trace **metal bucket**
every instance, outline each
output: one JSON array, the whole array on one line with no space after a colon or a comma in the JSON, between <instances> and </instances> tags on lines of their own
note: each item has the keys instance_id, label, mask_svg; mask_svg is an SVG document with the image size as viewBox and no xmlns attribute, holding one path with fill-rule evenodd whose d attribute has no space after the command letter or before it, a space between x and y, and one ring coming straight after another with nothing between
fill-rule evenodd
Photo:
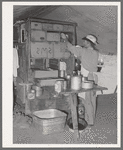
<instances>
[{"instance_id":1,"label":"metal bucket","mask_svg":"<svg viewBox=\"0 0 123 150\"><path fill-rule=\"evenodd\" d=\"M84 119L79 118L78 121L78 131L80 131L80 132L84 130L84 128L85 130L88 125L87 121ZM67 122L68 128L69 126L69 131L74 132L73 128L73 124L72 119L71 117Z\"/></svg>"},{"instance_id":2,"label":"metal bucket","mask_svg":"<svg viewBox=\"0 0 123 150\"><path fill-rule=\"evenodd\" d=\"M46 135L56 133L63 132L64 130L65 125L66 121L67 114L59 110L55 109L45 109L47 110L42 110L33 112L33 123L35 128L36 128L44 134L42 135Z\"/></svg>"}]
</instances>

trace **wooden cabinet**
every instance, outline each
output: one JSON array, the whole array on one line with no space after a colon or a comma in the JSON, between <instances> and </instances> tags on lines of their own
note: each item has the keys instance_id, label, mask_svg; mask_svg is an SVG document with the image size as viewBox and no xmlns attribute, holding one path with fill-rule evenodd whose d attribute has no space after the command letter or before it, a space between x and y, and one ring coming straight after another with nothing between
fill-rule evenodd
<instances>
[{"instance_id":1,"label":"wooden cabinet","mask_svg":"<svg viewBox=\"0 0 123 150\"><path fill-rule=\"evenodd\" d=\"M50 59L54 58L55 59L59 59L63 58L68 59L69 55L69 54L66 47L66 42L65 44L62 38L61 40L61 33L64 33L68 35L68 39L73 45L77 44L76 41L76 28L77 24L76 23L61 21L52 20L46 19L28 18L28 20L27 20L18 26L18 30L21 30L17 33L21 33L20 34L18 38L22 40L18 40L20 45L24 45L22 46L25 47L25 51L26 59L25 65L27 65L27 73L31 66L30 59L42 59L42 58L46 59Z\"/></svg>"},{"instance_id":2,"label":"wooden cabinet","mask_svg":"<svg viewBox=\"0 0 123 150\"><path fill-rule=\"evenodd\" d=\"M71 62L68 58L71 57L69 52L67 50L66 44L61 37L61 33L65 33L69 36L68 40L74 45L76 45L76 28L77 24L75 23L70 22L60 21L45 19L32 18L28 18L25 22L19 24L17 27L18 37L17 35L18 40L19 50L19 63L18 76L24 84L26 84L30 82L35 84L35 81L34 72L40 70L46 70L48 66L52 66L53 68L58 69L58 63L61 59L65 59L67 63ZM68 72L70 68L71 70L74 69L74 63L72 63L70 67L69 66L67 70ZM25 98L26 100L27 93L25 93ZM74 58L70 59L73 62ZM53 64L47 64L51 62Z\"/></svg>"}]
</instances>

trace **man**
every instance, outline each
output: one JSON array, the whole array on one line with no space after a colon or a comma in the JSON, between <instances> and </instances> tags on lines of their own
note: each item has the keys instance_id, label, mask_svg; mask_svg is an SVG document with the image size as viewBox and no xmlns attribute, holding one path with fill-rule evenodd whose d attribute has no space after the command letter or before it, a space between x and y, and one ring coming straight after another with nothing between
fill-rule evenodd
<instances>
[{"instance_id":1,"label":"man","mask_svg":"<svg viewBox=\"0 0 123 150\"><path fill-rule=\"evenodd\" d=\"M89 80L93 80L97 85L97 76L93 73L96 72L97 72L97 68L99 53L97 49L96 50L97 40L96 36L90 34L83 38L82 39L82 43L83 47L79 46L74 46L70 43L68 42L67 37L64 33L61 33L61 36L67 44L67 49L77 57L81 60L81 73L84 77L88 77ZM96 108L96 93L92 91L84 93L81 93L78 95L81 99L83 102L85 106L85 108L87 112L87 117L85 114L85 119L86 119L89 125L94 125L94 121Z\"/></svg>"}]
</instances>

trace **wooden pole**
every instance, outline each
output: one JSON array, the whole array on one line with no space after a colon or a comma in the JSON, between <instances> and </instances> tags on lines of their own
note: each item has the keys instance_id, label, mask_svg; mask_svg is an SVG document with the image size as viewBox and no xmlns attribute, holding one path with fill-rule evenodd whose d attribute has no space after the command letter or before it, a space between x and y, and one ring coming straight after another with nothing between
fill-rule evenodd
<instances>
[{"instance_id":1,"label":"wooden pole","mask_svg":"<svg viewBox=\"0 0 123 150\"><path fill-rule=\"evenodd\" d=\"M78 127L78 123L77 110L77 97L75 93L73 94L72 92L70 95L71 104L71 108L72 120L74 133L74 137L75 143L78 143L79 135Z\"/></svg>"}]
</instances>

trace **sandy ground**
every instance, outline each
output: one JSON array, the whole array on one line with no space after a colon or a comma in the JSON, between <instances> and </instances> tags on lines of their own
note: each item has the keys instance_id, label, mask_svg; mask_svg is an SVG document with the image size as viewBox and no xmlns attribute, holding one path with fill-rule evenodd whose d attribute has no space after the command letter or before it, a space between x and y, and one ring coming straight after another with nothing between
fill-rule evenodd
<instances>
[{"instance_id":1,"label":"sandy ground","mask_svg":"<svg viewBox=\"0 0 123 150\"><path fill-rule=\"evenodd\" d=\"M97 101L97 111L96 116L95 125L91 127L87 127L80 135L80 139L79 143L88 144L116 144L117 142L117 101L116 94L109 94L107 95L102 95L98 96ZM23 122L21 125L18 123L17 122L15 127L14 125L13 132L13 143L16 144L73 144L74 142L73 137L73 133L68 131L70 130L68 129L67 125L64 132L55 134L47 135L43 135L40 131L36 129L31 125L29 125L31 126L26 128L23 126ZM26 119L26 124L29 124L27 125L31 124L31 122L30 118L27 117ZM23 121L24 122L25 124L25 121ZM27 122L28 119L28 123Z\"/></svg>"}]
</instances>

